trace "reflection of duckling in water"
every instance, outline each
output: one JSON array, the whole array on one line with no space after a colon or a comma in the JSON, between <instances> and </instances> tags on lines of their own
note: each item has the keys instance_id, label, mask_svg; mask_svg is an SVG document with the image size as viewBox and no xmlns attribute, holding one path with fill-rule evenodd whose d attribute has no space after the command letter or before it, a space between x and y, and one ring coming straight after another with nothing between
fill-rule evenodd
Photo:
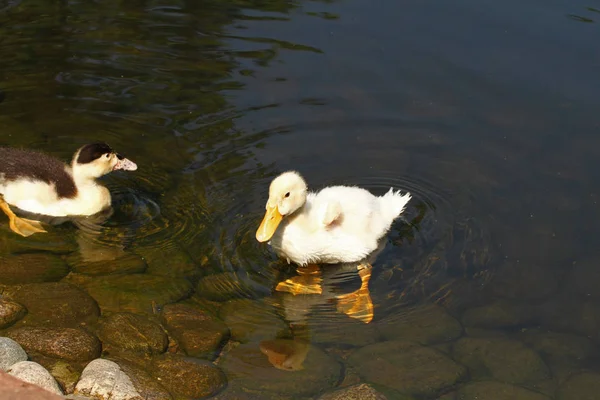
<instances>
[{"instance_id":1,"label":"reflection of duckling in water","mask_svg":"<svg viewBox=\"0 0 600 400\"><path fill-rule=\"evenodd\" d=\"M273 339L260 342L260 351L267 356L269 361L275 368L288 371L298 371L304 369L303 364L306 358L310 346L308 341L303 339Z\"/></svg>"},{"instance_id":2,"label":"reflection of duckling in water","mask_svg":"<svg viewBox=\"0 0 600 400\"><path fill-rule=\"evenodd\" d=\"M137 170L136 164L116 153L106 143L93 143L82 147L75 153L70 167L57 159L45 154L34 151L0 147L0 201L0 208L9 218L11 230L23 236L29 236L35 233L46 232L39 221L17 217L10 208L9 204L29 213L56 217L93 215L110 206L111 202L110 192L97 182L97 178L116 170Z\"/></svg>"},{"instance_id":3,"label":"reflection of duckling in water","mask_svg":"<svg viewBox=\"0 0 600 400\"><path fill-rule=\"evenodd\" d=\"M274 250L282 257L304 266L313 263L325 263L330 264L359 262L367 257L377 249L380 240L388 231L392 223L404 210L411 197L408 193L403 195L390 189L387 194L378 197L359 187L337 186L328 187L316 193L309 193L304 179L296 172L286 172L274 179L270 186L265 215L256 233L256 237L259 242L269 241ZM361 288L355 292L340 297L338 306L343 312L355 315L366 323L371 321L373 313L372 303L368 294L368 285L371 267L366 264L357 264L362 283ZM287 280L278 285L277 290L289 292L293 294L322 294L318 266L297 269L301 275Z\"/></svg>"}]
</instances>

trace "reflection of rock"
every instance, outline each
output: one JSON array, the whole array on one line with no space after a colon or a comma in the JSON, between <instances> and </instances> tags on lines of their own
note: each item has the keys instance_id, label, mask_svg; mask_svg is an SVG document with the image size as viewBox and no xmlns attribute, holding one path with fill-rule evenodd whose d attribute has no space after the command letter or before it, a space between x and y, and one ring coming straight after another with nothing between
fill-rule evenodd
<instances>
[{"instance_id":1,"label":"reflection of rock","mask_svg":"<svg viewBox=\"0 0 600 400\"><path fill-rule=\"evenodd\" d=\"M491 377L500 381L516 384L536 382L549 378L549 369L537 353L520 342L501 338L463 338L455 343L453 351L456 360L469 367L474 378L484 378Z\"/></svg>"},{"instance_id":2,"label":"reflection of rock","mask_svg":"<svg viewBox=\"0 0 600 400\"><path fill-rule=\"evenodd\" d=\"M559 387L556 398L559 400L596 400L599 398L600 390L600 373L584 372L579 374L578 374L571 377Z\"/></svg>"},{"instance_id":3,"label":"reflection of rock","mask_svg":"<svg viewBox=\"0 0 600 400\"><path fill-rule=\"evenodd\" d=\"M514 327L527 324L531 322L533 318L531 307L524 304L517 304L504 300L499 300L487 305L469 309L463 314L462 321L464 326L469 327L487 328L490 329Z\"/></svg>"},{"instance_id":4,"label":"reflection of rock","mask_svg":"<svg viewBox=\"0 0 600 400\"><path fill-rule=\"evenodd\" d=\"M187 279L173 277L173 278L143 274L133 274L121 276L100 276L93 279L78 281L98 303L103 312L128 312L155 313L166 304L177 302L190 294L193 287Z\"/></svg>"},{"instance_id":5,"label":"reflection of rock","mask_svg":"<svg viewBox=\"0 0 600 400\"><path fill-rule=\"evenodd\" d=\"M221 370L208 361L187 357L188 358L173 357L165 356L155 360L153 364L153 375L162 382L169 391L174 395L198 398L211 396L219 392L225 386L226 382L225 376Z\"/></svg>"},{"instance_id":6,"label":"reflection of rock","mask_svg":"<svg viewBox=\"0 0 600 400\"><path fill-rule=\"evenodd\" d=\"M376 326L386 340L409 340L425 344L430 344L449 341L458 338L462 333L462 327L460 323L446 312L443 307L433 304L420 306L394 316L393 319L379 321Z\"/></svg>"},{"instance_id":7,"label":"reflection of rock","mask_svg":"<svg viewBox=\"0 0 600 400\"><path fill-rule=\"evenodd\" d=\"M5 297L24 305L29 312L24 321L55 326L77 326L83 323L92 323L98 318L99 312L97 304L87 293L76 287L67 283L58 282L56 283L45 283L29 284L7 289L4 293Z\"/></svg>"},{"instance_id":8,"label":"reflection of rock","mask_svg":"<svg viewBox=\"0 0 600 400\"><path fill-rule=\"evenodd\" d=\"M56 381L45 368L35 362L27 361L21 361L11 366L7 372L11 375L16 377L24 381L38 386L52 393L59 395L63 394Z\"/></svg>"},{"instance_id":9,"label":"reflection of rock","mask_svg":"<svg viewBox=\"0 0 600 400\"><path fill-rule=\"evenodd\" d=\"M118 364L108 360L102 359L95 359L88 364L83 371L80 379L75 388L75 394L88 396L96 398L107 399L132 400L144 400L135 388L129 377L122 371Z\"/></svg>"},{"instance_id":10,"label":"reflection of rock","mask_svg":"<svg viewBox=\"0 0 600 400\"><path fill-rule=\"evenodd\" d=\"M462 400L478 400L482 399L489 400L550 400L550 398L544 395L521 387L499 382L491 381L484 381L482 382L473 382L466 385L458 391L458 398Z\"/></svg>"},{"instance_id":11,"label":"reflection of rock","mask_svg":"<svg viewBox=\"0 0 600 400\"><path fill-rule=\"evenodd\" d=\"M238 346L225 355L222 359L221 365L230 379L245 390L256 391L263 393L275 393L293 398L314 395L334 386L338 382L340 375L340 365L332 358L314 346L309 345L303 365L304 369L296 371L286 371L274 368L265 354L263 354L255 342Z\"/></svg>"},{"instance_id":12,"label":"reflection of rock","mask_svg":"<svg viewBox=\"0 0 600 400\"><path fill-rule=\"evenodd\" d=\"M218 350L229 335L228 327L221 321L207 312L195 306L187 304L169 304L164 307L162 314L162 318L168 330L177 340L188 356L211 359L212 360L216 358Z\"/></svg>"},{"instance_id":13,"label":"reflection of rock","mask_svg":"<svg viewBox=\"0 0 600 400\"><path fill-rule=\"evenodd\" d=\"M45 356L60 359L76 361L83 361L90 360L99 356L101 349L100 341L94 336L80 329L66 328L56 328L23 327L15 329L11 329L6 334L19 343L26 350L28 354L38 353Z\"/></svg>"},{"instance_id":14,"label":"reflection of rock","mask_svg":"<svg viewBox=\"0 0 600 400\"><path fill-rule=\"evenodd\" d=\"M275 339L262 341L259 346L262 353L266 355L270 363L276 368L289 371L299 371L304 369L303 364L307 356L310 346L308 342L303 340Z\"/></svg>"},{"instance_id":15,"label":"reflection of rock","mask_svg":"<svg viewBox=\"0 0 600 400\"><path fill-rule=\"evenodd\" d=\"M422 397L432 396L444 389L452 386L466 375L466 369L436 350L408 341L387 341L368 346L354 352L348 359L349 364L356 369L360 376L366 381L388 387L401 393Z\"/></svg>"},{"instance_id":16,"label":"reflection of rock","mask_svg":"<svg viewBox=\"0 0 600 400\"><path fill-rule=\"evenodd\" d=\"M321 396L318 400L385 400L388 398L376 390L371 386L367 384L358 384L346 388L337 390L326 394Z\"/></svg>"},{"instance_id":17,"label":"reflection of rock","mask_svg":"<svg viewBox=\"0 0 600 400\"><path fill-rule=\"evenodd\" d=\"M219 314L231 331L231 335L232 339L242 342L246 342L259 340L276 337L278 334L287 330L287 326L283 321L276 313L276 309L263 301L259 300L241 299L231 300L223 305Z\"/></svg>"},{"instance_id":18,"label":"reflection of rock","mask_svg":"<svg viewBox=\"0 0 600 400\"><path fill-rule=\"evenodd\" d=\"M69 271L68 267L64 261L58 256L46 253L33 253L31 254L25 254L5 256L0 257L0 284L10 284L31 283L48 282L57 281L66 276Z\"/></svg>"},{"instance_id":19,"label":"reflection of rock","mask_svg":"<svg viewBox=\"0 0 600 400\"><path fill-rule=\"evenodd\" d=\"M11 339L6 337L0 337L0 371L5 371L11 366L21 361L25 361L29 358L26 353L18 343Z\"/></svg>"},{"instance_id":20,"label":"reflection of rock","mask_svg":"<svg viewBox=\"0 0 600 400\"><path fill-rule=\"evenodd\" d=\"M20 304L12 301L4 300L0 298L0 329L6 328L12 325L27 314L27 310Z\"/></svg>"},{"instance_id":21,"label":"reflection of rock","mask_svg":"<svg viewBox=\"0 0 600 400\"><path fill-rule=\"evenodd\" d=\"M100 319L100 325L98 334L104 345L105 350L109 350L109 346L122 350L145 354L159 354L166 351L168 343L168 339L161 326L145 317L141 315L126 313L115 313Z\"/></svg>"}]
</instances>

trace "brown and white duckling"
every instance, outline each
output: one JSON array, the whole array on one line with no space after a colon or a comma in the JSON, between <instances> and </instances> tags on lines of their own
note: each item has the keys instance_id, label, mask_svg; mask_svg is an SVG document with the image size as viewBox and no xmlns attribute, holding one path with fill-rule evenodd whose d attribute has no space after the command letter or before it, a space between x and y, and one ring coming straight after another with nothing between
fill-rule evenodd
<instances>
[{"instance_id":1,"label":"brown and white duckling","mask_svg":"<svg viewBox=\"0 0 600 400\"><path fill-rule=\"evenodd\" d=\"M28 212L49 216L86 216L96 214L111 205L111 195L107 188L97 182L97 178L119 169L132 171L137 169L137 165L114 151L105 143L100 142L85 145L76 151L70 166L53 157L36 151L4 147L0 147L0 207L10 219L10 229L23 236L29 236L38 232L46 232L40 222L17 217L10 208L9 204Z\"/></svg>"}]
</instances>

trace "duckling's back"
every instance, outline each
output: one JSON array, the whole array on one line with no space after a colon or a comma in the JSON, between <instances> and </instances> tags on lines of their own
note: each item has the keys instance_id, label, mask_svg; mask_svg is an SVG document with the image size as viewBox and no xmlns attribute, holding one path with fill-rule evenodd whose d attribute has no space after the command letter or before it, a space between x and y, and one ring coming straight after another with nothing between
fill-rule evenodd
<instances>
[{"instance_id":1,"label":"duckling's back","mask_svg":"<svg viewBox=\"0 0 600 400\"><path fill-rule=\"evenodd\" d=\"M35 182L43 182L54 186L59 198L73 198L77 193L77 189L72 177L65 168L65 164L59 160L48 155L39 152L28 150L3 147L0 147L0 194L4 193L7 186L14 182L22 180L27 180Z\"/></svg>"}]
</instances>

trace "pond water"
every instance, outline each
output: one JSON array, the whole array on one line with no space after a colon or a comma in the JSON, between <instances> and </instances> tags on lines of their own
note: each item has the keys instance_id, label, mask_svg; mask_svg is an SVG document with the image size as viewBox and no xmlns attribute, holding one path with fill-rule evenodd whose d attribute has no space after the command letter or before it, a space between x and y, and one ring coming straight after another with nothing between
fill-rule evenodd
<instances>
[{"instance_id":1,"label":"pond water","mask_svg":"<svg viewBox=\"0 0 600 400\"><path fill-rule=\"evenodd\" d=\"M600 256L597 249L600 187L599 4L593 1L358 1L96 1L0 0L0 145L40 149L68 161L78 146L102 139L139 165L137 172L116 172L102 180L113 193L114 213L102 220L54 221L47 234L21 238L9 231L5 217L0 220L1 298L25 305L28 315L0 331L0 336L23 337L23 329L76 327L100 338L103 357L127 364L153 398L196 398L215 394L221 398L314 398L364 381L391 399L549 398L582 399L597 395L600 370L596 345L600 339ZM366 324L341 305L340 296L357 291L362 283L355 265L328 266L306 280L323 287L321 294L294 295L277 289L279 283L298 276L298 272L255 239L272 179L289 168L301 171L312 189L337 184L359 185L381 195L391 187L412 192L413 199L374 255L367 295L374 308L373 320ZM193 359L209 360L223 375L201 390L193 386L199 376L173 378L168 369ZM167 333L169 346L151 347L137 317ZM23 344L32 359L52 369L61 356ZM89 312L74 312L80 295L93 301ZM89 360L84 358L67 361L78 373ZM137 327L145 339L127 337L128 325Z\"/></svg>"}]
</instances>

